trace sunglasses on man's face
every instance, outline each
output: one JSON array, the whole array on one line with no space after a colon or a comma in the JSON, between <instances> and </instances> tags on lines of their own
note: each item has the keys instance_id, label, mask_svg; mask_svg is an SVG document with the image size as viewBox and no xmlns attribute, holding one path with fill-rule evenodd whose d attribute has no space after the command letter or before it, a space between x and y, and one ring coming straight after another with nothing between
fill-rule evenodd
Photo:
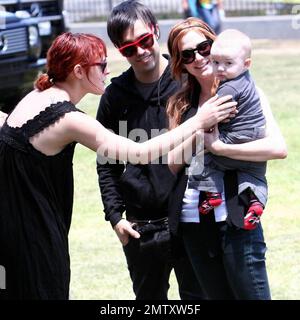
<instances>
[{"instance_id":1,"label":"sunglasses on man's face","mask_svg":"<svg viewBox=\"0 0 300 320\"><path fill-rule=\"evenodd\" d=\"M129 43L119 48L120 53L125 57L131 57L137 53L137 47L139 47L143 49L148 49L152 47L154 43L153 34L151 33L147 33L147 34L143 36L134 42Z\"/></svg>"},{"instance_id":2,"label":"sunglasses on man's face","mask_svg":"<svg viewBox=\"0 0 300 320\"><path fill-rule=\"evenodd\" d=\"M102 73L104 73L106 69L107 65L107 64L106 60L105 62L94 63L89 66L99 66Z\"/></svg>"},{"instance_id":3,"label":"sunglasses on man's face","mask_svg":"<svg viewBox=\"0 0 300 320\"><path fill-rule=\"evenodd\" d=\"M213 41L210 39L208 39L198 44L195 49L191 49L183 50L181 53L181 58L183 63L185 64L189 64L193 62L195 60L196 56L195 52L198 52L201 56L206 57L210 55L211 48Z\"/></svg>"}]
</instances>

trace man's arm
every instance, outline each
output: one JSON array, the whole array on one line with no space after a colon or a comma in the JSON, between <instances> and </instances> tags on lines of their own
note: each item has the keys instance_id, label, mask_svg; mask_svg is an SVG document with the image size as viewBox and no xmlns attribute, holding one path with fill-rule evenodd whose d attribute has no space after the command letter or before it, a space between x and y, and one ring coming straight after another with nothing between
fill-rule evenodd
<instances>
[{"instance_id":1,"label":"man's arm","mask_svg":"<svg viewBox=\"0 0 300 320\"><path fill-rule=\"evenodd\" d=\"M132 228L130 222L122 218L122 215L125 210L125 205L122 196L120 185L120 178L125 168L124 164L116 160L116 164L101 164L97 161L98 182L101 194L105 215L105 219L110 222L122 245L126 245L129 240L129 236L136 238L140 237L139 233ZM110 88L106 88L106 93L102 96L97 113L97 119L101 124L107 128L112 129L116 132L118 132L118 121L119 117L113 112L114 108L113 104L109 99L111 93Z\"/></svg>"},{"instance_id":2,"label":"man's arm","mask_svg":"<svg viewBox=\"0 0 300 320\"><path fill-rule=\"evenodd\" d=\"M119 180L124 170L124 164L117 161L116 164L100 164L97 160L97 165L98 181L105 213L105 219L111 222L112 226L116 225L122 218L122 214L125 210L125 206L122 197L119 182ZM115 106L111 105L113 104L110 100L110 96L111 92L109 87L105 93L101 98L97 113L97 120L105 127L114 130L117 134L118 123L118 119L113 111Z\"/></svg>"}]
</instances>

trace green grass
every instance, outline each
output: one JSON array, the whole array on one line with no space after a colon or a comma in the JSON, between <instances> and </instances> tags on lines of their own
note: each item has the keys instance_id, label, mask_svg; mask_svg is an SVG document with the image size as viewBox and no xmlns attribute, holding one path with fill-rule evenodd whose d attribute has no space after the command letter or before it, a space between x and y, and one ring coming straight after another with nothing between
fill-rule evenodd
<instances>
[{"instance_id":1,"label":"green grass","mask_svg":"<svg viewBox=\"0 0 300 320\"><path fill-rule=\"evenodd\" d=\"M295 42L293 47L289 47L288 42L282 42L276 49L262 50L258 49L254 57L253 72L257 84L264 89L269 98L273 111L282 131L287 143L289 152L287 159L279 161L271 161L268 165L269 199L266 212L263 219L266 240L268 248L267 262L271 287L274 299L300 299L300 240L299 196L300 180L300 170L299 159L300 141L298 137L300 120L300 81L299 74L300 70L299 59L300 48L299 42ZM265 47L263 42L257 46L261 48Z\"/></svg>"},{"instance_id":2,"label":"green grass","mask_svg":"<svg viewBox=\"0 0 300 320\"><path fill-rule=\"evenodd\" d=\"M299 60L300 48L299 43L284 41L279 46L278 42L265 41L258 41L254 43L252 73L257 83L266 93L270 100L274 114L286 139L290 151L287 160L270 161L268 166L269 198L267 208L262 218L265 236L268 248L267 255L267 264L273 299L300 299L300 225L299 210L300 168L299 159L300 141L298 137L300 122L300 90L299 79L300 69ZM70 233L70 245L72 277L71 282L71 299L134 299L127 267L120 243L108 222L105 223L95 167L95 153L81 146L77 145L74 161L75 195L73 220ZM127 66L114 49L109 54L109 62L112 76L117 74ZM89 96L78 106L91 115L95 116L99 101L99 97ZM177 286L173 273L171 277L170 299L178 299Z\"/></svg>"}]
</instances>

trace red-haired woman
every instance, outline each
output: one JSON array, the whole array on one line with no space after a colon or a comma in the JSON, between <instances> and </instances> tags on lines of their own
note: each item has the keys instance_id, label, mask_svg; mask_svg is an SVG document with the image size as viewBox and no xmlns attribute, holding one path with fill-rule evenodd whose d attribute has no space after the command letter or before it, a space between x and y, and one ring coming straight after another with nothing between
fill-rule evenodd
<instances>
[{"instance_id":1,"label":"red-haired woman","mask_svg":"<svg viewBox=\"0 0 300 320\"><path fill-rule=\"evenodd\" d=\"M203 200L202 195L199 191L187 187L188 177L180 165L173 164L182 152L178 147L169 154L170 169L174 172L178 172L178 182L170 200L170 223L175 229L179 219L185 249L201 286L209 299L270 299L270 294L265 262L265 253L266 249L261 224L251 231L243 229L245 207L237 196L237 181L228 174L224 181L227 207L224 203L214 209L214 214L200 215L198 207ZM168 110L171 128L175 128L197 112L199 106L213 95L217 87L209 57L212 43L215 38L215 34L209 26L197 18L188 18L174 26L169 33L168 46L171 57L171 68L174 78L181 79L183 73L187 74L181 90L169 100ZM285 157L287 152L284 140L273 118L268 102L260 90L260 97L263 109L267 122L267 136L262 139L241 144L225 144L219 140L218 127L214 129L213 133L205 133L204 141L206 149L215 154L240 160L261 161ZM250 202L246 200L245 205Z\"/></svg>"},{"instance_id":2,"label":"red-haired woman","mask_svg":"<svg viewBox=\"0 0 300 320\"><path fill-rule=\"evenodd\" d=\"M74 106L88 93L101 95L104 91L104 82L108 72L106 62L106 47L102 40L93 35L65 33L56 39L47 54L47 73L40 76L35 84L36 89L22 99L5 121L0 132L0 264L5 270L6 277L5 290L0 290L0 298L7 299L68 299L69 292L70 270L68 243L68 233L71 221L73 197L73 182L72 159L76 141L104 156L140 163L146 163L167 152L172 147L182 142L182 136L187 130L191 131L209 127L228 116L235 104L231 102L223 103L229 99L210 99L196 116L181 127L171 132L140 144L116 135L105 129L99 122L80 111ZM138 233L133 230L132 237L139 237Z\"/></svg>"}]
</instances>

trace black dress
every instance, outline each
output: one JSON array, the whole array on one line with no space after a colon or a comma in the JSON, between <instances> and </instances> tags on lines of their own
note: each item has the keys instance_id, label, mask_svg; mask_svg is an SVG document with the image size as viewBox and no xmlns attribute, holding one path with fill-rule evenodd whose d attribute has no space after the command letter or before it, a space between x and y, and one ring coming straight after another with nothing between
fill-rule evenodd
<instances>
[{"instance_id":1,"label":"black dress","mask_svg":"<svg viewBox=\"0 0 300 320\"><path fill-rule=\"evenodd\" d=\"M0 282L5 289L0 290L0 299L68 299L70 276L70 264L68 244L68 233L71 221L73 198L73 175L72 162L75 143L70 144L55 156L47 156L35 149L28 140L57 121L68 112L79 111L72 103L65 101L53 104L19 128L11 128L5 122L0 132L0 265L1 269Z\"/></svg>"}]
</instances>

